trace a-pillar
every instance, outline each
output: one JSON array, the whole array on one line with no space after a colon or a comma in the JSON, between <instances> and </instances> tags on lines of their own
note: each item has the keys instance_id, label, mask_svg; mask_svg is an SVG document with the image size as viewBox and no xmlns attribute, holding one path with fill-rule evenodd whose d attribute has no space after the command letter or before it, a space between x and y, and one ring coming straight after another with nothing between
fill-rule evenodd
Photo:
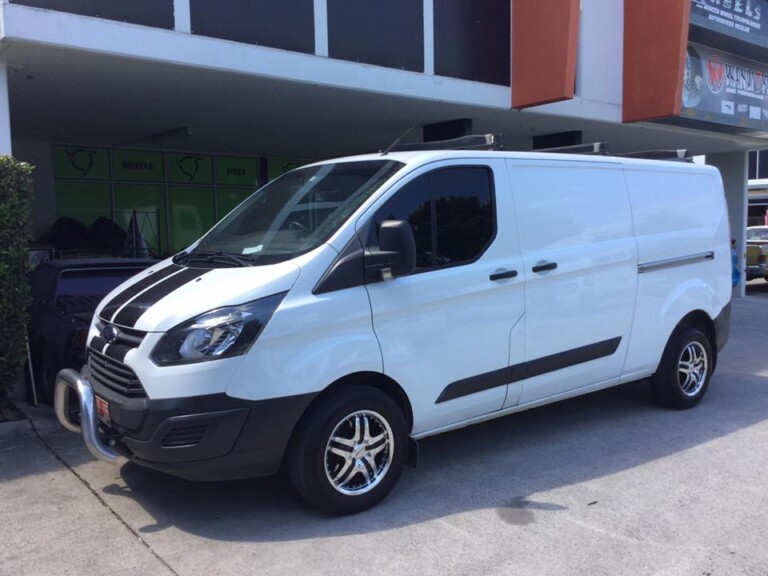
<instances>
[{"instance_id":1,"label":"a-pillar","mask_svg":"<svg viewBox=\"0 0 768 576\"><path fill-rule=\"evenodd\" d=\"M729 214L732 238L736 239L739 271L741 269L741 278L738 286L734 288L733 297L741 297L745 295L745 275L744 270L745 266L747 214L748 204L748 152L734 152L732 153L712 154L706 156L706 163L718 168L721 172Z\"/></svg>"},{"instance_id":2,"label":"a-pillar","mask_svg":"<svg viewBox=\"0 0 768 576\"><path fill-rule=\"evenodd\" d=\"M10 106L9 101L8 70L6 62L0 58L0 155L8 155L12 154L11 139Z\"/></svg>"}]
</instances>

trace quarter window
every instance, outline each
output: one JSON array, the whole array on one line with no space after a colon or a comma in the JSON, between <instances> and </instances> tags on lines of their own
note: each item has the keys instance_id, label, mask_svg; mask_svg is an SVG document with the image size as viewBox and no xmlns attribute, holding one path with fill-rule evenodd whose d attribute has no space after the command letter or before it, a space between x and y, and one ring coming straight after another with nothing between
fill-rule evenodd
<instances>
[{"instance_id":1,"label":"quarter window","mask_svg":"<svg viewBox=\"0 0 768 576\"><path fill-rule=\"evenodd\" d=\"M477 259L485 250L495 235L495 214L491 170L485 167L467 166L441 169L418 177L404 186L378 210L372 221L368 241L369 246L378 246L378 230L383 220L403 220L409 222L413 231L417 250L417 271L466 263Z\"/></svg>"}]
</instances>

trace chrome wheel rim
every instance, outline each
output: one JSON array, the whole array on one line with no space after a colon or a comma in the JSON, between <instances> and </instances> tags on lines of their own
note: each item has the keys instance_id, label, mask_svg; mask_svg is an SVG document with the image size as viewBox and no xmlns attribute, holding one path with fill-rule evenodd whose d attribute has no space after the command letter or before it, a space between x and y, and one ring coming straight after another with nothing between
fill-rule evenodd
<instances>
[{"instance_id":1,"label":"chrome wheel rim","mask_svg":"<svg viewBox=\"0 0 768 576\"><path fill-rule=\"evenodd\" d=\"M708 372L708 361L707 352L704 346L700 342L694 341L687 344L681 353L678 362L678 380L682 393L688 396L695 396L702 388L706 380Z\"/></svg>"},{"instance_id":2,"label":"chrome wheel rim","mask_svg":"<svg viewBox=\"0 0 768 576\"><path fill-rule=\"evenodd\" d=\"M382 481L390 467L393 455L393 436L391 427L384 417L373 411L361 410L349 414L338 423L332 432L326 445L324 462L327 479L338 492L347 495L359 495L369 492Z\"/></svg>"}]
</instances>

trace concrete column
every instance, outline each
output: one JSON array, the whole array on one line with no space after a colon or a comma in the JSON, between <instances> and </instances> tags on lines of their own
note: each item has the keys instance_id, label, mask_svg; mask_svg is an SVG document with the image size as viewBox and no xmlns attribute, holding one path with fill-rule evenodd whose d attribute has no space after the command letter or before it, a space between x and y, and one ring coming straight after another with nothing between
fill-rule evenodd
<instances>
[{"instance_id":1,"label":"concrete column","mask_svg":"<svg viewBox=\"0 0 768 576\"><path fill-rule=\"evenodd\" d=\"M10 109L9 100L8 68L5 61L0 58L0 155L8 155L12 154L11 137Z\"/></svg>"},{"instance_id":2,"label":"concrete column","mask_svg":"<svg viewBox=\"0 0 768 576\"><path fill-rule=\"evenodd\" d=\"M175 30L180 32L191 33L190 0L174 0L174 8Z\"/></svg>"},{"instance_id":3,"label":"concrete column","mask_svg":"<svg viewBox=\"0 0 768 576\"><path fill-rule=\"evenodd\" d=\"M427 75L434 75L435 71L434 16L434 0L423 0L423 20L424 56L424 73Z\"/></svg>"},{"instance_id":4,"label":"concrete column","mask_svg":"<svg viewBox=\"0 0 768 576\"><path fill-rule=\"evenodd\" d=\"M739 262L739 268L742 272L740 284L733 291L734 297L743 297L745 293L745 276L744 272L746 247L746 236L748 197L748 152L735 152L728 153L706 155L706 163L716 167L720 170L723 180L730 221L732 237L736 239Z\"/></svg>"},{"instance_id":5,"label":"concrete column","mask_svg":"<svg viewBox=\"0 0 768 576\"><path fill-rule=\"evenodd\" d=\"M315 54L319 56L329 57L329 45L327 0L314 0L314 21L315 43Z\"/></svg>"}]
</instances>

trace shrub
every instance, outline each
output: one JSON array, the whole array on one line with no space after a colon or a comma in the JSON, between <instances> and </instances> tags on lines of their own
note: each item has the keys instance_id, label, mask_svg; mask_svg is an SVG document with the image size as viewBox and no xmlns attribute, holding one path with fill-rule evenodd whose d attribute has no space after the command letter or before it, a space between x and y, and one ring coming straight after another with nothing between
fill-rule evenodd
<instances>
[{"instance_id":1,"label":"shrub","mask_svg":"<svg viewBox=\"0 0 768 576\"><path fill-rule=\"evenodd\" d=\"M25 336L29 298L27 245L30 227L30 204L32 189L31 166L8 156L0 156L0 398L5 395L9 387L15 383L26 355Z\"/></svg>"}]
</instances>

